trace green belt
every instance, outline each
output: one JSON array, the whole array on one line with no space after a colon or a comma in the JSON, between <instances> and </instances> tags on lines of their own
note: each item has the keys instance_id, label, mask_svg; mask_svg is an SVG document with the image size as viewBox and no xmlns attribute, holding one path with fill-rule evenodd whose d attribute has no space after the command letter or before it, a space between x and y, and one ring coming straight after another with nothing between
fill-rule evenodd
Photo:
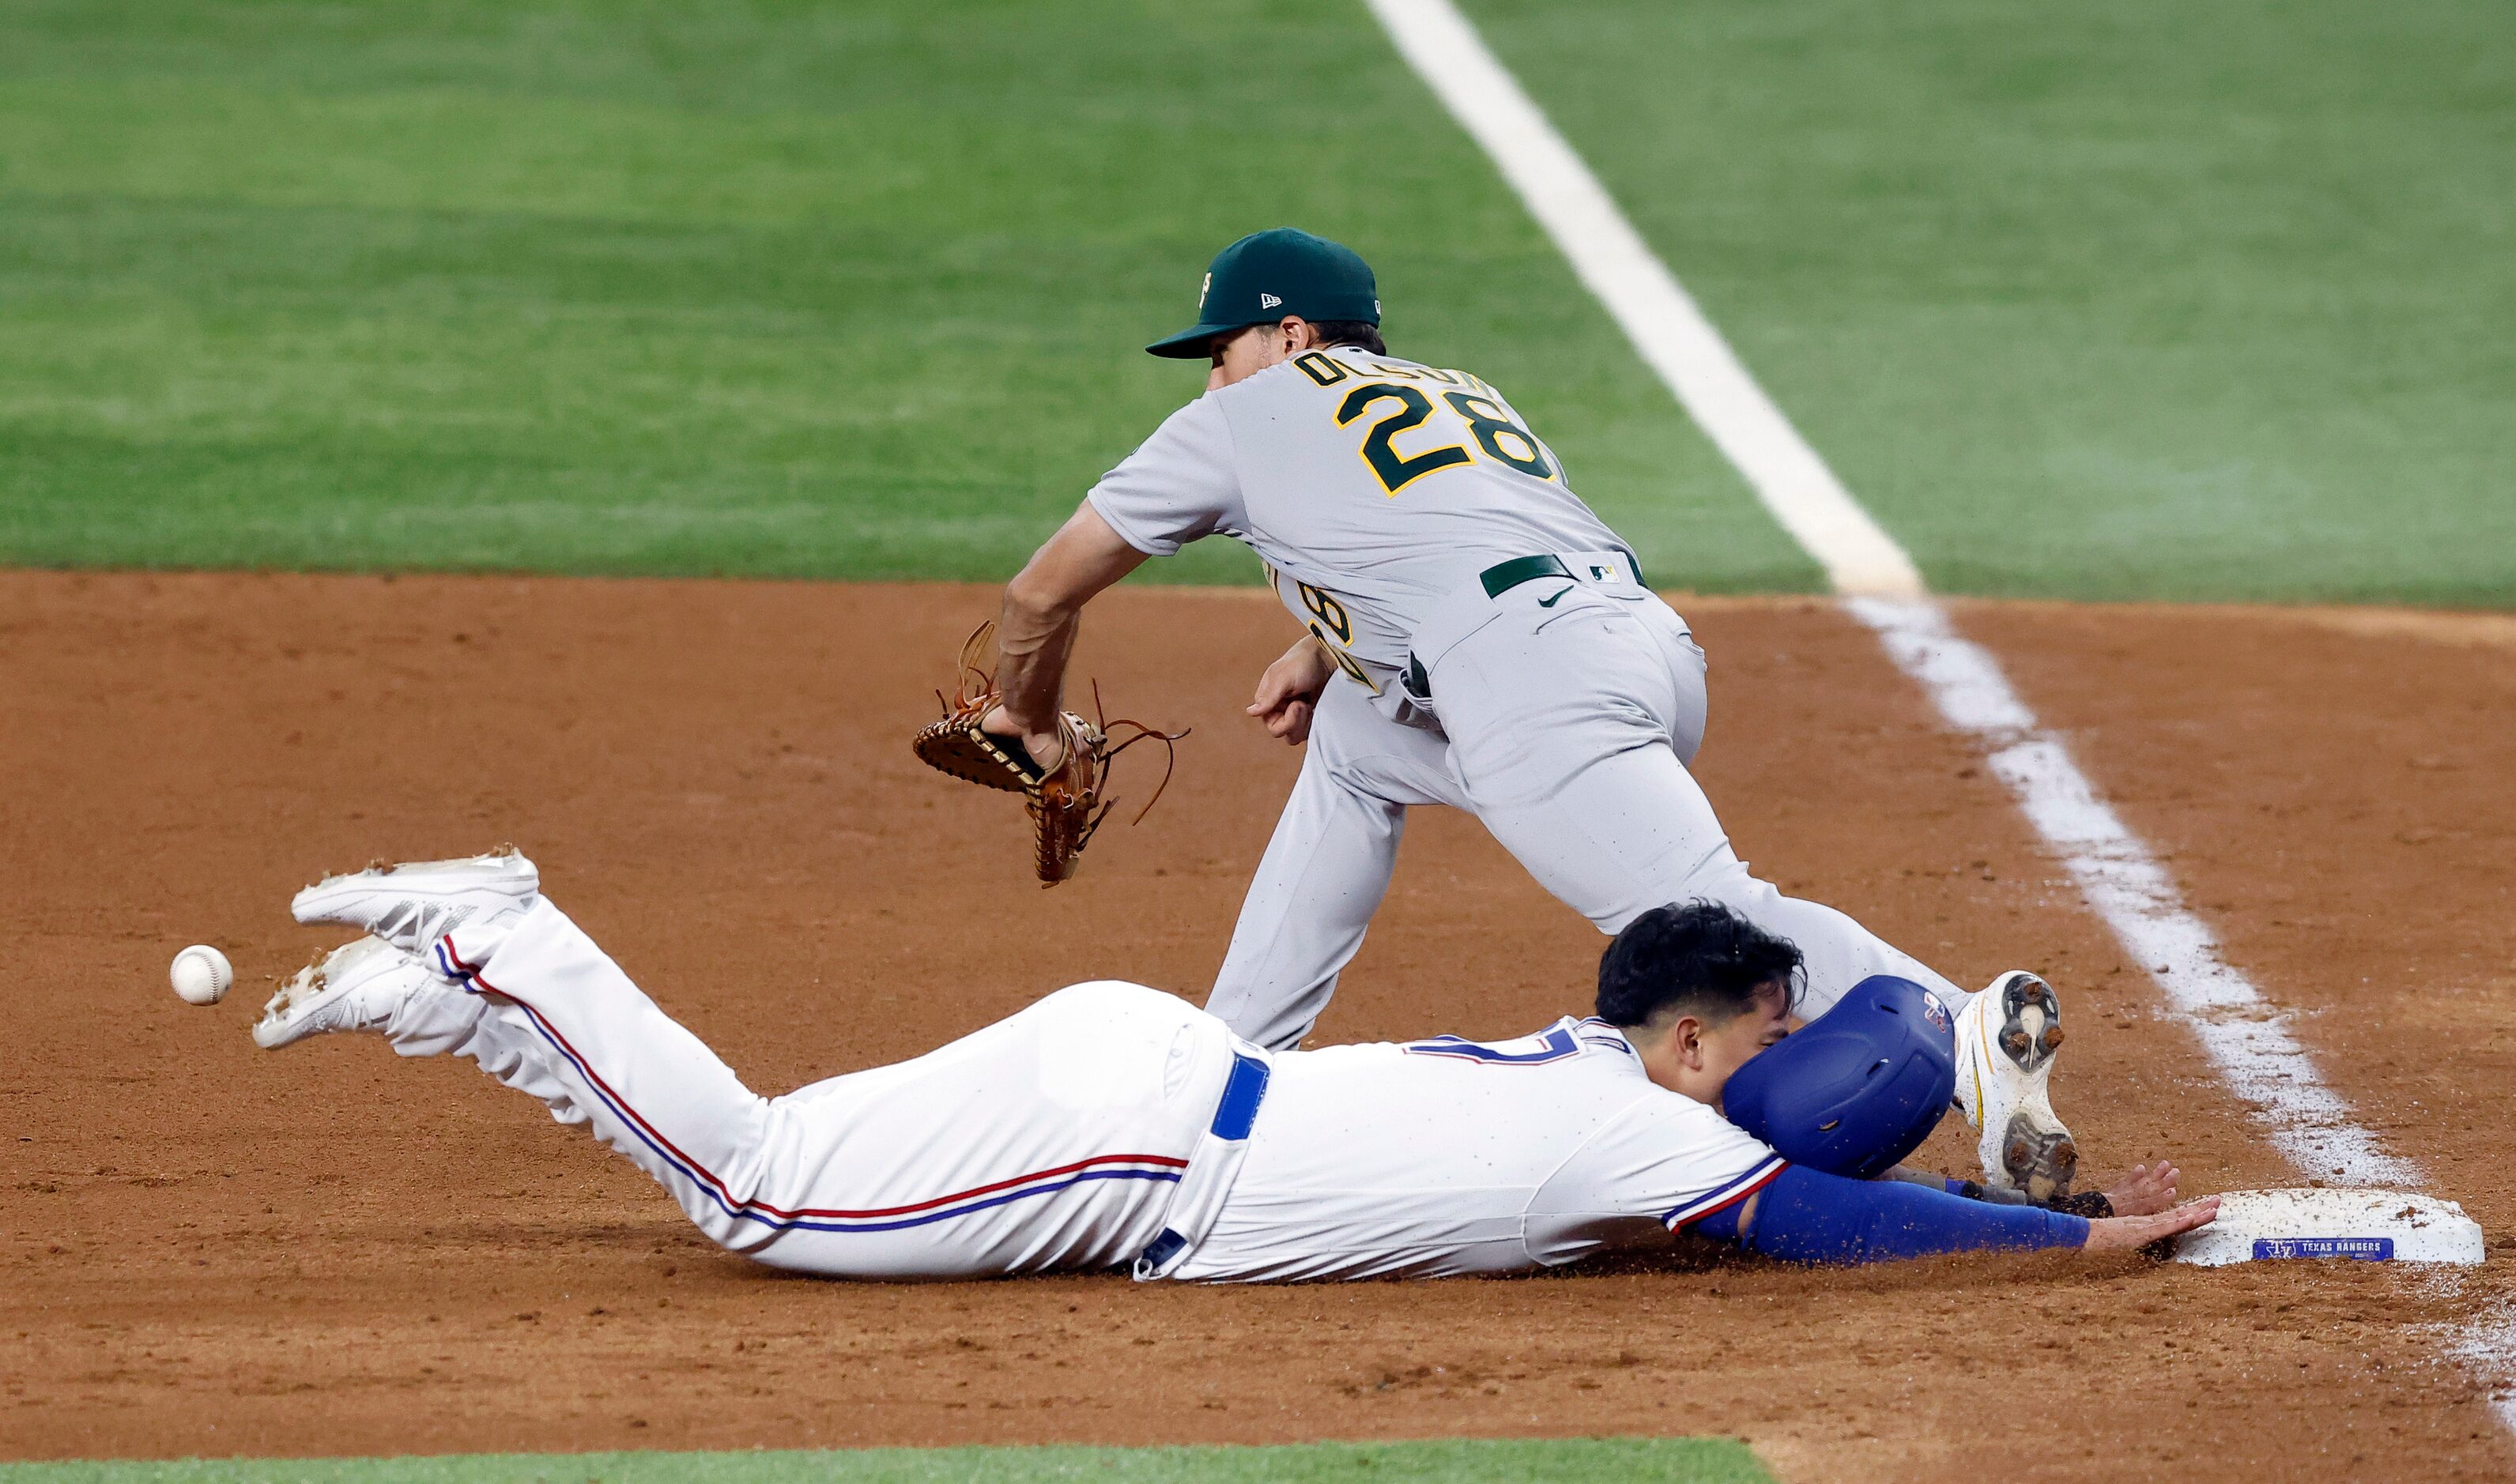
<instances>
[{"instance_id":1,"label":"green belt","mask_svg":"<svg viewBox=\"0 0 2516 1484\"><path fill-rule=\"evenodd\" d=\"M1528 582L1550 577L1562 577L1570 579L1572 575L1561 558L1549 553L1503 561L1488 568L1480 574L1483 587L1489 598L1499 598L1503 593Z\"/></svg>"},{"instance_id":2,"label":"green belt","mask_svg":"<svg viewBox=\"0 0 2516 1484\"><path fill-rule=\"evenodd\" d=\"M1481 583L1489 599L1497 598L1506 592L1531 581L1552 577L1577 581L1560 557L1550 553L1503 561L1489 567L1480 574ZM1410 651L1402 679L1405 690L1418 699L1430 700L1429 676L1420 660ZM1631 568L1639 580L1639 565L1629 553L1623 553Z\"/></svg>"},{"instance_id":3,"label":"green belt","mask_svg":"<svg viewBox=\"0 0 2516 1484\"><path fill-rule=\"evenodd\" d=\"M1573 575L1557 556L1549 553L1503 561L1486 569L1480 574L1482 586L1489 598L1499 598L1505 592L1531 581L1553 577L1573 580ZM1639 566L1627 553L1626 556L1639 581Z\"/></svg>"}]
</instances>

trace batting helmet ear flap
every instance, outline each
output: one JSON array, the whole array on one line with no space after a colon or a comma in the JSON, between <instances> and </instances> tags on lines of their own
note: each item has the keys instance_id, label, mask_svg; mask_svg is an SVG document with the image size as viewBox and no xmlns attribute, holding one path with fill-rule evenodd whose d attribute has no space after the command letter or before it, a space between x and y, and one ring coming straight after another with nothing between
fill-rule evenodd
<instances>
[{"instance_id":1,"label":"batting helmet ear flap","mask_svg":"<svg viewBox=\"0 0 2516 1484\"><path fill-rule=\"evenodd\" d=\"M1953 1028L1948 1010L1923 987L1906 979L1878 974L1863 981L1823 1015L1749 1060L1727 1084L1722 1097L1725 1117L1797 1165L1847 1177L1871 1178L1887 1171L1919 1146L1949 1106L1956 1086Z\"/></svg>"}]
</instances>

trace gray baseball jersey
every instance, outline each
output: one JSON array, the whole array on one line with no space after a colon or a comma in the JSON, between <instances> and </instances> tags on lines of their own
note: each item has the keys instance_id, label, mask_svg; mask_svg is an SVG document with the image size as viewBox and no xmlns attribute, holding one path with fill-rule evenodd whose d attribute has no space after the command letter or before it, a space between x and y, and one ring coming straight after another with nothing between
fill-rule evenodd
<instances>
[{"instance_id":1,"label":"gray baseball jersey","mask_svg":"<svg viewBox=\"0 0 2516 1484\"><path fill-rule=\"evenodd\" d=\"M1409 640L1436 603L1497 562L1543 553L1629 550L1567 486L1559 460L1494 388L1473 375L1340 347L1305 354L1204 395L1177 412L1089 493L1090 504L1126 542L1158 556L1210 534L1234 535L1263 556L1279 597L1352 678L1385 698L1406 661Z\"/></svg>"}]
</instances>

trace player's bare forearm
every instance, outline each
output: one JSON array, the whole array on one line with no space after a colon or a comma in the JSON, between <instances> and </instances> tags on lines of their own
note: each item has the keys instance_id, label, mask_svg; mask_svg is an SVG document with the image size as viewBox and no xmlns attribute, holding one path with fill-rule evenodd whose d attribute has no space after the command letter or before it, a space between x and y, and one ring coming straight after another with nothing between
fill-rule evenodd
<instances>
[{"instance_id":1,"label":"player's bare forearm","mask_svg":"<svg viewBox=\"0 0 2516 1484\"><path fill-rule=\"evenodd\" d=\"M1043 595L1021 593L1018 581L1007 590L998 625L999 665L996 674L1002 697L1001 710L1006 728L1032 739L1053 734L1067 665L1079 631L1080 603L1067 603ZM989 729L1000 729L990 718Z\"/></svg>"},{"instance_id":2,"label":"player's bare forearm","mask_svg":"<svg viewBox=\"0 0 2516 1484\"><path fill-rule=\"evenodd\" d=\"M1066 669L1077 635L1083 605L1143 562L1147 555L1125 542L1087 502L1031 558L1006 588L997 635L999 661L995 679L1002 698L1001 724L991 717L987 729L1020 734L1034 751L1049 749L1039 761L1050 762L1057 748L1057 719Z\"/></svg>"}]
</instances>

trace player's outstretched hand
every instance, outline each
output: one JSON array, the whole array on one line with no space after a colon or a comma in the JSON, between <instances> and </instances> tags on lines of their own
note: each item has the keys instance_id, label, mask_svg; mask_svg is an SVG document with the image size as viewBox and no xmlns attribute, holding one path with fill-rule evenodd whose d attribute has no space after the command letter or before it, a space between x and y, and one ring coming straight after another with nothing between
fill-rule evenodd
<instances>
[{"instance_id":1,"label":"player's outstretched hand","mask_svg":"<svg viewBox=\"0 0 2516 1484\"><path fill-rule=\"evenodd\" d=\"M2208 1223L2218 1215L2220 1198L2212 1195L2153 1215L2093 1219L2082 1250L2091 1253L2135 1249Z\"/></svg>"},{"instance_id":2,"label":"player's outstretched hand","mask_svg":"<svg viewBox=\"0 0 2516 1484\"><path fill-rule=\"evenodd\" d=\"M1265 671L1246 714L1263 721L1270 734L1290 745L1302 745L1307 739L1317 701L1335 673L1336 665L1318 640L1306 635Z\"/></svg>"},{"instance_id":3,"label":"player's outstretched hand","mask_svg":"<svg viewBox=\"0 0 2516 1484\"><path fill-rule=\"evenodd\" d=\"M2149 1216L2168 1210L2175 1204L2180 1171L2169 1162L2161 1161L2154 1166L2140 1165L2103 1192L2116 1216Z\"/></svg>"}]
</instances>

